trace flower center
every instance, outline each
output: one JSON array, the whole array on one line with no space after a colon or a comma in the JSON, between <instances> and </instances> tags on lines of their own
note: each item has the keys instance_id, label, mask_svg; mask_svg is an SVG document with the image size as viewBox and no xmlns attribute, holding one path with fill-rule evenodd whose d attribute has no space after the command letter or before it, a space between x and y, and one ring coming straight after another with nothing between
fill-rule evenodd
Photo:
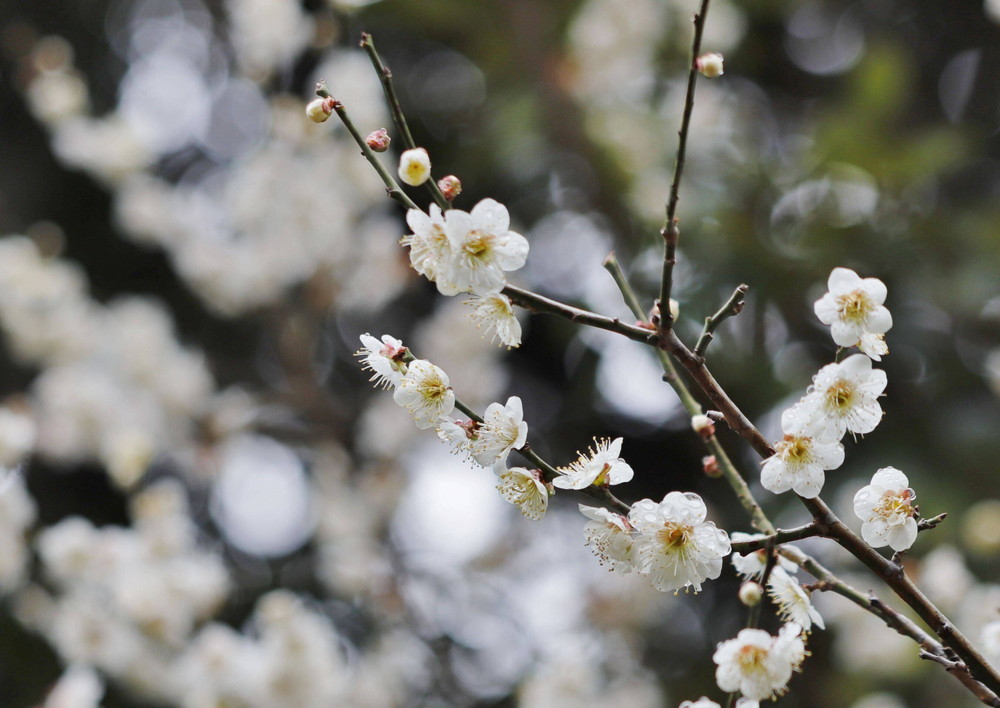
<instances>
[{"instance_id":1,"label":"flower center","mask_svg":"<svg viewBox=\"0 0 1000 708\"><path fill-rule=\"evenodd\" d=\"M609 484L608 479L608 474L611 470L611 466L609 463L605 463L593 483L594 486L605 486Z\"/></svg>"},{"instance_id":2,"label":"flower center","mask_svg":"<svg viewBox=\"0 0 1000 708\"><path fill-rule=\"evenodd\" d=\"M888 490L884 493L880 502L874 509L875 514L887 520L895 517L904 519L914 514L914 509L910 503L915 497L915 492L911 489L906 489L901 491Z\"/></svg>"},{"instance_id":3,"label":"flower center","mask_svg":"<svg viewBox=\"0 0 1000 708\"><path fill-rule=\"evenodd\" d=\"M837 306L844 320L857 324L863 324L867 319L869 314L873 308L873 303L866 293L861 290L857 290L850 293L839 296Z\"/></svg>"},{"instance_id":4,"label":"flower center","mask_svg":"<svg viewBox=\"0 0 1000 708\"><path fill-rule=\"evenodd\" d=\"M668 548L675 549L681 548L687 544L691 536L692 528L689 526L668 521L658 533L658 538L662 545Z\"/></svg>"},{"instance_id":5,"label":"flower center","mask_svg":"<svg viewBox=\"0 0 1000 708\"><path fill-rule=\"evenodd\" d=\"M489 251L492 238L489 234L485 234L478 231L473 231L470 239L463 246L464 251L474 258L480 258Z\"/></svg>"},{"instance_id":6,"label":"flower center","mask_svg":"<svg viewBox=\"0 0 1000 708\"><path fill-rule=\"evenodd\" d=\"M419 387L420 395L425 399L429 401L439 401L445 397L449 389L439 378L424 380Z\"/></svg>"},{"instance_id":7,"label":"flower center","mask_svg":"<svg viewBox=\"0 0 1000 708\"><path fill-rule=\"evenodd\" d=\"M753 671L762 667L767 657L768 653L767 649L751 645L744 645L739 652L739 663L742 669L746 671Z\"/></svg>"},{"instance_id":8,"label":"flower center","mask_svg":"<svg viewBox=\"0 0 1000 708\"><path fill-rule=\"evenodd\" d=\"M786 463L801 464L808 463L811 459L811 438L790 435L786 434L783 439L777 443L776 447L781 457Z\"/></svg>"},{"instance_id":9,"label":"flower center","mask_svg":"<svg viewBox=\"0 0 1000 708\"><path fill-rule=\"evenodd\" d=\"M841 379L828 388L826 392L826 401L827 407L838 411L842 414L847 412L851 408L855 393L855 389L853 384L847 380Z\"/></svg>"}]
</instances>

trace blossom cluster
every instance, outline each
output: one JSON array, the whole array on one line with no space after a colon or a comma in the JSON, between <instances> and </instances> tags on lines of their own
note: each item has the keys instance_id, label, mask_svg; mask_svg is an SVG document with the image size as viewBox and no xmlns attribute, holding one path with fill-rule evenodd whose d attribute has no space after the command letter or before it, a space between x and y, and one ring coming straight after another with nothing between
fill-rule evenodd
<instances>
[{"instance_id":1,"label":"blossom cluster","mask_svg":"<svg viewBox=\"0 0 1000 708\"><path fill-rule=\"evenodd\" d=\"M517 270L525 264L529 248L528 242L522 235L510 230L510 218L506 207L492 199L484 199L474 206L471 213L452 208L444 212L435 204L430 205L428 214L413 208L407 214L407 222L413 232L400 241L408 248L411 265L419 273L435 283L440 294L451 296L464 292L472 295L465 303L473 307L472 320L493 340L497 339L508 348L520 345L521 330L509 298L500 292L506 284L506 272Z\"/></svg>"},{"instance_id":2,"label":"blossom cluster","mask_svg":"<svg viewBox=\"0 0 1000 708\"><path fill-rule=\"evenodd\" d=\"M707 508L700 496L694 493L669 492L660 503L645 498L633 504L626 516L598 507L580 506L580 510L589 520L584 529L586 542L604 565L617 572L628 573L634 570L649 580L660 591L674 591L691 588L697 593L705 580L719 578L723 558L731 552L729 536L710 521L706 521Z\"/></svg>"}]
</instances>

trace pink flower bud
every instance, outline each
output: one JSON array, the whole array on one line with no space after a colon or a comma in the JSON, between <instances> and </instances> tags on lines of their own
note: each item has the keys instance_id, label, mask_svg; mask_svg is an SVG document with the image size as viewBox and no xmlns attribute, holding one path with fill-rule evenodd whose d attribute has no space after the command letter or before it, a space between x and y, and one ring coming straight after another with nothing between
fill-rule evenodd
<instances>
[{"instance_id":1,"label":"pink flower bud","mask_svg":"<svg viewBox=\"0 0 1000 708\"><path fill-rule=\"evenodd\" d=\"M711 418L706 415L700 414L692 417L691 421L692 427L699 435L705 439L711 438L715 433L715 425Z\"/></svg>"},{"instance_id":2,"label":"pink flower bud","mask_svg":"<svg viewBox=\"0 0 1000 708\"><path fill-rule=\"evenodd\" d=\"M703 470L706 476L714 478L720 477L722 474L716 456L712 455L709 455L702 458Z\"/></svg>"},{"instance_id":3,"label":"pink flower bud","mask_svg":"<svg viewBox=\"0 0 1000 708\"><path fill-rule=\"evenodd\" d=\"M366 139L366 143L374 152L381 153L386 151L390 145L391 139L384 127L370 133Z\"/></svg>"},{"instance_id":4,"label":"pink flower bud","mask_svg":"<svg viewBox=\"0 0 1000 708\"><path fill-rule=\"evenodd\" d=\"M451 202L462 192L462 186L460 181L455 175L449 175L438 180L438 187L447 201Z\"/></svg>"}]
</instances>

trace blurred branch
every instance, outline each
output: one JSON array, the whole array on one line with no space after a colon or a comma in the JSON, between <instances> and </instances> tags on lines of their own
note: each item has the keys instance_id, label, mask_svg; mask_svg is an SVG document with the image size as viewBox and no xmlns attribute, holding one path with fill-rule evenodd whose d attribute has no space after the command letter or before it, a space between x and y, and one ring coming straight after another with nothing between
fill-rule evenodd
<instances>
[{"instance_id":1,"label":"blurred branch","mask_svg":"<svg viewBox=\"0 0 1000 708\"><path fill-rule=\"evenodd\" d=\"M380 79L384 93L395 123L407 149L413 149L417 147L409 128L397 96L392 79L392 72L383 62L375 47L372 35L364 31L361 35L359 46L366 51ZM434 179L428 179L426 184L434 200L442 210L447 210L452 207L440 190Z\"/></svg>"}]
</instances>

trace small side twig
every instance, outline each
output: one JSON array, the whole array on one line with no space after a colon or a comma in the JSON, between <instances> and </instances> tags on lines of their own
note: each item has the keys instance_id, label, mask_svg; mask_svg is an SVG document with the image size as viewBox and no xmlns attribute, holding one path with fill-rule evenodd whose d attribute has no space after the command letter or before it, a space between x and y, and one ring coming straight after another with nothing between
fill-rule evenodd
<instances>
[{"instance_id":1,"label":"small side twig","mask_svg":"<svg viewBox=\"0 0 1000 708\"><path fill-rule=\"evenodd\" d=\"M372 36L368 32L363 32L359 44L367 53L378 75L395 123L406 148L412 149L417 147L410 131L399 101L392 79L392 72L383 62L375 47ZM429 179L426 183L435 201L442 210L447 210L452 207L440 190L435 180Z\"/></svg>"},{"instance_id":2,"label":"small side twig","mask_svg":"<svg viewBox=\"0 0 1000 708\"><path fill-rule=\"evenodd\" d=\"M745 284L740 284L723 306L711 317L706 318L703 330L693 350L696 356L703 357L708 346L714 337L715 331L724 320L737 315L743 310L745 304L744 297L749 290L749 286Z\"/></svg>"},{"instance_id":3,"label":"small side twig","mask_svg":"<svg viewBox=\"0 0 1000 708\"><path fill-rule=\"evenodd\" d=\"M947 511L930 518L921 518L918 522L918 532L932 529L938 526L948 515Z\"/></svg>"}]
</instances>

